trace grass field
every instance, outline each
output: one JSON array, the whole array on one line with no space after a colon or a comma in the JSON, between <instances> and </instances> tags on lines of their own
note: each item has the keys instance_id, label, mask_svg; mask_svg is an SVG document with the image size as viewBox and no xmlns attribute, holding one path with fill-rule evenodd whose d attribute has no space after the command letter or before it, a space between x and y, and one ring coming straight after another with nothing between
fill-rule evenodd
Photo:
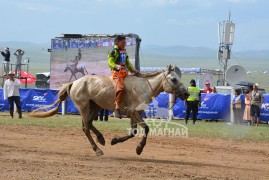
<instances>
[{"instance_id":1,"label":"grass field","mask_svg":"<svg viewBox=\"0 0 269 180\"><path fill-rule=\"evenodd\" d=\"M213 122L197 121L196 125L192 125L192 121L186 126L188 129L188 133L189 137L208 138L217 138L235 140L265 141L269 141L269 128L267 124L262 124L258 127L254 126L252 127L248 127L245 125L230 125L225 122ZM44 119L33 118L27 117L27 114L24 114L24 119L13 118L15 119L10 119L7 113L1 112L0 115L0 125L5 125L28 126L34 126L52 128L81 128L81 119L79 115L56 115L52 117ZM128 119L121 120L112 118L110 118L108 122L97 121L93 123L100 131L105 132L109 132L128 133L127 128L130 128L130 123ZM171 122L178 123L184 126L184 122L181 120L174 120ZM172 124L167 127L172 127L177 126Z\"/></svg>"}]
</instances>

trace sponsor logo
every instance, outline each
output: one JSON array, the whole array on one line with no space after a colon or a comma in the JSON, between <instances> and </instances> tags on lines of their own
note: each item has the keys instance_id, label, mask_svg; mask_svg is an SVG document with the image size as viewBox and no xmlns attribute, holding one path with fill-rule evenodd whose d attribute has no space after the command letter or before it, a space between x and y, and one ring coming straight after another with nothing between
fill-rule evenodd
<instances>
[{"instance_id":1,"label":"sponsor logo","mask_svg":"<svg viewBox=\"0 0 269 180\"><path fill-rule=\"evenodd\" d=\"M33 101L46 102L46 98L43 96L33 96Z\"/></svg>"}]
</instances>

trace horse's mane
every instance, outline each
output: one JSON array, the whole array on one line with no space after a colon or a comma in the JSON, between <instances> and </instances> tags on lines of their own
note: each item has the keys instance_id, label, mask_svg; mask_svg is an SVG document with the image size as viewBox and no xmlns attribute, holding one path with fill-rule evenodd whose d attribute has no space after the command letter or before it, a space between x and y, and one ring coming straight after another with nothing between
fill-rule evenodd
<instances>
[{"instance_id":1,"label":"horse's mane","mask_svg":"<svg viewBox=\"0 0 269 180\"><path fill-rule=\"evenodd\" d=\"M152 72L144 73L143 74L144 77L149 78L153 76L155 76L165 71L163 70L159 70L161 71L156 71Z\"/></svg>"}]
</instances>

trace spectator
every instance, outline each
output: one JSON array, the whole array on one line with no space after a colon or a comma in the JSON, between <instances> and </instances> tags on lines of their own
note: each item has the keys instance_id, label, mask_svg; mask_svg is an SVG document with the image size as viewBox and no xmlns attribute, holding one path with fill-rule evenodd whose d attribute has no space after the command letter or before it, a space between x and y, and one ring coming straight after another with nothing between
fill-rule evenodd
<instances>
[{"instance_id":1,"label":"spectator","mask_svg":"<svg viewBox=\"0 0 269 180\"><path fill-rule=\"evenodd\" d=\"M212 91L212 88L210 88L210 82L206 81L208 82L205 83L206 87L203 92L204 93L212 93L213 89Z\"/></svg>"},{"instance_id":2,"label":"spectator","mask_svg":"<svg viewBox=\"0 0 269 180\"><path fill-rule=\"evenodd\" d=\"M251 122L252 126L254 123L254 119L255 115L257 119L256 122L256 126L258 126L260 121L260 111L261 107L264 102L264 97L262 93L258 91L260 90L259 89L258 84L255 84L253 87L253 91L251 95L251 105L250 110Z\"/></svg>"},{"instance_id":3,"label":"spectator","mask_svg":"<svg viewBox=\"0 0 269 180\"><path fill-rule=\"evenodd\" d=\"M24 51L20 49L17 49L15 53L13 54L15 55L17 59L15 71L15 75L19 77L21 76L21 66L22 56L24 55Z\"/></svg>"},{"instance_id":4,"label":"spectator","mask_svg":"<svg viewBox=\"0 0 269 180\"><path fill-rule=\"evenodd\" d=\"M243 120L247 121L248 126L252 125L251 124L250 110L251 102L251 97L253 89L253 88L251 85L248 89L248 92L244 94L245 98L245 106L246 104L243 117Z\"/></svg>"},{"instance_id":5,"label":"spectator","mask_svg":"<svg viewBox=\"0 0 269 180\"><path fill-rule=\"evenodd\" d=\"M4 100L8 99L9 105L10 114L11 118L13 118L14 106L14 101L18 110L19 118L22 118L22 114L21 110L20 99L19 90L21 83L19 80L14 78L14 73L10 71L8 74L8 77L9 79L5 81L4 88Z\"/></svg>"},{"instance_id":6,"label":"spectator","mask_svg":"<svg viewBox=\"0 0 269 180\"><path fill-rule=\"evenodd\" d=\"M234 96L232 101L233 107L234 119L234 123L239 124L240 124L240 120L241 118L240 114L242 106L242 102L239 90L235 90L234 92Z\"/></svg>"},{"instance_id":7,"label":"spectator","mask_svg":"<svg viewBox=\"0 0 269 180\"><path fill-rule=\"evenodd\" d=\"M216 87L213 87L212 92L213 93L217 93L217 91Z\"/></svg>"},{"instance_id":8,"label":"spectator","mask_svg":"<svg viewBox=\"0 0 269 180\"><path fill-rule=\"evenodd\" d=\"M4 76L8 75L9 71L10 57L10 52L8 47L6 47L5 50L5 52L1 50L1 53L4 58L4 60L3 64L5 73Z\"/></svg>"},{"instance_id":9,"label":"spectator","mask_svg":"<svg viewBox=\"0 0 269 180\"><path fill-rule=\"evenodd\" d=\"M109 111L105 109L101 109L99 112L99 113L94 119L96 122L98 120L98 116L99 116L99 120L101 121L105 120L103 121L108 121L108 115Z\"/></svg>"},{"instance_id":10,"label":"spectator","mask_svg":"<svg viewBox=\"0 0 269 180\"><path fill-rule=\"evenodd\" d=\"M194 79L193 78L190 82L190 87L187 88L188 92L190 95L187 100L186 103L187 107L186 111L185 122L187 125L189 118L191 110L193 114L193 124L194 126L197 119L198 111L198 106L201 106L201 93L199 88L197 86L196 88L196 83Z\"/></svg>"},{"instance_id":11,"label":"spectator","mask_svg":"<svg viewBox=\"0 0 269 180\"><path fill-rule=\"evenodd\" d=\"M101 109L100 114L100 121L104 121L102 120L107 121L108 121L108 115L109 111L105 109Z\"/></svg>"},{"instance_id":12,"label":"spectator","mask_svg":"<svg viewBox=\"0 0 269 180\"><path fill-rule=\"evenodd\" d=\"M67 51L69 47L69 39L65 39L67 40L64 40L64 45L65 51Z\"/></svg>"}]
</instances>

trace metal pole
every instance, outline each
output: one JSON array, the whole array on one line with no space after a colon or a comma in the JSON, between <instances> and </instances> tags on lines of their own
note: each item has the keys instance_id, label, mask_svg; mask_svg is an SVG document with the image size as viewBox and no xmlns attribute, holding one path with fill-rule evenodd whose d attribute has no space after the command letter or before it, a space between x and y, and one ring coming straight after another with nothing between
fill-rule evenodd
<instances>
[{"instance_id":1,"label":"metal pole","mask_svg":"<svg viewBox=\"0 0 269 180\"><path fill-rule=\"evenodd\" d=\"M230 106L230 122L233 123L234 123L234 119L233 106L232 102L233 98L233 95L234 89L232 86L231 91L231 98L230 103L231 101Z\"/></svg>"},{"instance_id":2,"label":"metal pole","mask_svg":"<svg viewBox=\"0 0 269 180\"><path fill-rule=\"evenodd\" d=\"M62 115L65 115L66 113L66 102L64 101L62 101Z\"/></svg>"},{"instance_id":3,"label":"metal pole","mask_svg":"<svg viewBox=\"0 0 269 180\"><path fill-rule=\"evenodd\" d=\"M226 74L228 62L228 59L225 59L224 72L224 79L223 77L224 80L223 85L226 86L227 86L226 78Z\"/></svg>"},{"instance_id":4,"label":"metal pole","mask_svg":"<svg viewBox=\"0 0 269 180\"><path fill-rule=\"evenodd\" d=\"M168 117L168 121L172 120L173 118L173 110L174 100L175 98L173 94L169 94L169 106Z\"/></svg>"},{"instance_id":5,"label":"metal pole","mask_svg":"<svg viewBox=\"0 0 269 180\"><path fill-rule=\"evenodd\" d=\"M135 57L135 68L140 71L140 65L139 52L141 40L139 37L136 37L136 42Z\"/></svg>"}]
</instances>

